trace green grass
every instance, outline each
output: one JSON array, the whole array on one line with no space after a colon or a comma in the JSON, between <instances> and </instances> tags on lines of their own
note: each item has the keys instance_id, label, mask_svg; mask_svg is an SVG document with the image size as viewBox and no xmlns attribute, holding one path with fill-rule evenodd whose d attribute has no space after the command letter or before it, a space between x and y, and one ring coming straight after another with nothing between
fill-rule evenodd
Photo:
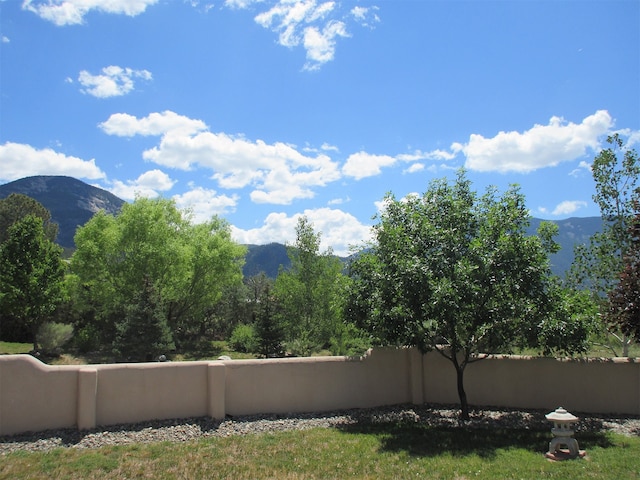
<instances>
[{"instance_id":1,"label":"green grass","mask_svg":"<svg viewBox=\"0 0 640 480\"><path fill-rule=\"evenodd\" d=\"M354 425L337 429L321 429L209 439L185 443L165 443L107 447L93 450L59 449L49 453L12 453L0 459L0 479L62 478L75 479L130 478L179 479L213 478L222 479L334 479L338 478L371 479L389 478L474 479L637 479L640 475L640 438L596 433L578 435L580 447L587 450L587 458L555 463L544 458L550 435L549 431L513 430L468 430L453 428L432 428L417 424L388 425Z\"/></svg>"},{"instance_id":2,"label":"green grass","mask_svg":"<svg viewBox=\"0 0 640 480\"><path fill-rule=\"evenodd\" d=\"M29 353L33 348L33 343L26 343L8 342L0 341L0 354L20 354Z\"/></svg>"}]
</instances>

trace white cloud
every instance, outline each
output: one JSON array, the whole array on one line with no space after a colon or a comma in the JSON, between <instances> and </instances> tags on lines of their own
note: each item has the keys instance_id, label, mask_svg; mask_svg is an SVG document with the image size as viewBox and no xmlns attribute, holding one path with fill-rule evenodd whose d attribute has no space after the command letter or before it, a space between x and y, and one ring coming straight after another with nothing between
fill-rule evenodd
<instances>
[{"instance_id":1,"label":"white cloud","mask_svg":"<svg viewBox=\"0 0 640 480\"><path fill-rule=\"evenodd\" d=\"M234 211L239 199L237 195L228 196L226 195L219 195L216 191L200 187L196 187L183 194L173 196L177 206L183 210L187 210L191 212L195 223L202 223L209 220L215 215L222 215Z\"/></svg>"},{"instance_id":2,"label":"white cloud","mask_svg":"<svg viewBox=\"0 0 640 480\"><path fill-rule=\"evenodd\" d=\"M375 155L360 151L360 152L350 155L342 169L342 171L345 175L353 177L357 180L359 180L363 178L380 174L382 167L387 167L396 163L396 158L386 155Z\"/></svg>"},{"instance_id":3,"label":"white cloud","mask_svg":"<svg viewBox=\"0 0 640 480\"><path fill-rule=\"evenodd\" d=\"M477 171L518 172L530 172L538 169L557 165L562 162L578 159L586 154L588 150L597 150L600 144L600 138L609 132L613 125L613 120L607 111L601 110L585 118L580 124L568 122L559 117L552 117L547 125L537 125L522 133L514 131L498 133L494 138L485 138L481 135L472 134L467 145L455 144L451 147L453 151L461 150L466 156L466 168Z\"/></svg>"},{"instance_id":4,"label":"white cloud","mask_svg":"<svg viewBox=\"0 0 640 480\"><path fill-rule=\"evenodd\" d=\"M137 179L124 182L117 180L112 181L112 187L108 189L117 196L125 200L133 200L137 196L149 198L154 198L160 195L161 192L170 190L176 182L171 179L167 174L157 169L154 169L141 174Z\"/></svg>"},{"instance_id":5,"label":"white cloud","mask_svg":"<svg viewBox=\"0 0 640 480\"><path fill-rule=\"evenodd\" d=\"M582 208L587 206L587 202L583 201L563 201L555 207L551 215L556 215L558 216L571 214Z\"/></svg>"},{"instance_id":6,"label":"white cloud","mask_svg":"<svg viewBox=\"0 0 640 480\"><path fill-rule=\"evenodd\" d=\"M10 43L10 39L6 36L2 36L2 43Z\"/></svg>"},{"instance_id":7,"label":"white cloud","mask_svg":"<svg viewBox=\"0 0 640 480\"><path fill-rule=\"evenodd\" d=\"M208 128L205 123L199 120L194 120L170 111L166 111L161 113L152 113L146 117L138 119L137 117L128 114L120 113L112 114L107 121L103 122L99 126L105 133L116 136L131 137L138 135L149 136L161 136L167 134L188 136L199 132L204 131Z\"/></svg>"},{"instance_id":8,"label":"white cloud","mask_svg":"<svg viewBox=\"0 0 640 480\"><path fill-rule=\"evenodd\" d=\"M117 66L109 66L102 69L102 73L97 75L93 75L84 70L79 73L78 80L83 87L82 92L98 98L105 98L124 95L131 92L134 88L134 79L151 80L152 76L151 72L144 70L136 70L129 68L124 68Z\"/></svg>"},{"instance_id":9,"label":"white cloud","mask_svg":"<svg viewBox=\"0 0 640 480\"><path fill-rule=\"evenodd\" d=\"M410 174L419 172L424 170L425 169L425 165L421 163L415 163L411 165L406 169L402 172L405 173Z\"/></svg>"},{"instance_id":10,"label":"white cloud","mask_svg":"<svg viewBox=\"0 0 640 480\"><path fill-rule=\"evenodd\" d=\"M449 152L439 149L429 152L424 152L420 150L417 150L412 153L408 154L402 154L396 155L396 158L401 161L408 162L413 162L423 160L452 160L457 155L453 152Z\"/></svg>"},{"instance_id":11,"label":"white cloud","mask_svg":"<svg viewBox=\"0 0 640 480\"><path fill-rule=\"evenodd\" d=\"M362 25L366 27L373 27L373 25L380 22L380 19L376 12L380 9L376 6L368 7L354 6L350 12L354 19Z\"/></svg>"},{"instance_id":12,"label":"white cloud","mask_svg":"<svg viewBox=\"0 0 640 480\"><path fill-rule=\"evenodd\" d=\"M307 70L315 70L319 69L321 65L334 59L336 38L348 36L344 22L334 21L336 22L330 22L321 30L315 27L307 27L304 31L304 40L303 42L308 60L304 67Z\"/></svg>"},{"instance_id":13,"label":"white cloud","mask_svg":"<svg viewBox=\"0 0 640 480\"><path fill-rule=\"evenodd\" d=\"M228 7L233 8L243 9L246 8L253 3L255 3L262 0L225 0L224 4Z\"/></svg>"},{"instance_id":14,"label":"white cloud","mask_svg":"<svg viewBox=\"0 0 640 480\"><path fill-rule=\"evenodd\" d=\"M265 244L273 242L292 244L295 242L295 228L299 217L304 214L313 225L315 232L321 234L321 250L326 251L329 247L333 248L333 253L340 256L346 256L350 253L349 248L353 245L360 245L371 238L371 231L370 227L359 222L354 216L341 210L326 208L318 208L289 216L284 213L272 213L268 215L261 227L247 230L232 227L232 234L235 240L244 244Z\"/></svg>"},{"instance_id":15,"label":"white cloud","mask_svg":"<svg viewBox=\"0 0 640 480\"><path fill-rule=\"evenodd\" d=\"M314 157L303 155L294 146L279 142L268 144L261 140L251 141L241 137L235 137L222 133L211 133L203 122L195 120L168 111L161 113L153 113L141 119L125 114L115 114L99 126L108 134L121 136L148 135L162 136L159 145L143 152L143 158L163 166L185 170L204 168L214 171L212 176L222 188L234 189L252 186L256 189L250 194L253 201L259 203L287 204L297 198L310 198L314 196L313 187L324 186L341 177L337 164L326 155L320 154Z\"/></svg>"},{"instance_id":16,"label":"white cloud","mask_svg":"<svg viewBox=\"0 0 640 480\"><path fill-rule=\"evenodd\" d=\"M424 169L424 165L415 162L423 160L450 160L456 157L454 153L438 150L427 152L417 150L409 154L399 154L395 156L370 154L363 151L358 152L349 156L346 161L342 169L343 174L353 177L357 180L367 177L378 175L382 172L382 167L390 167L395 165L399 162L408 162L415 163L403 172L408 173L412 173Z\"/></svg>"},{"instance_id":17,"label":"white cloud","mask_svg":"<svg viewBox=\"0 0 640 480\"><path fill-rule=\"evenodd\" d=\"M281 0L265 2L258 0L225 0L225 6L229 8L243 9L259 3L266 3L264 9L254 17L255 22L265 28L269 29L278 35L278 44L290 48L301 46L305 49L307 61L304 66L304 70L317 70L324 64L334 59L337 38L350 37L346 21L359 23L366 26L371 26L380 20L375 13L378 7L363 8L358 6L347 12L340 2L330 1L319 2L315 0Z\"/></svg>"},{"instance_id":18,"label":"white cloud","mask_svg":"<svg viewBox=\"0 0 640 480\"><path fill-rule=\"evenodd\" d=\"M571 176L575 177L579 177L586 173L591 174L591 164L585 161L581 161L576 168L572 170L569 174Z\"/></svg>"},{"instance_id":19,"label":"white cloud","mask_svg":"<svg viewBox=\"0 0 640 480\"><path fill-rule=\"evenodd\" d=\"M26 144L7 142L0 146L0 181L11 181L28 176L41 175L63 175L88 179L100 179L105 178L105 173L95 165L95 159L85 160L60 153L48 148L38 149Z\"/></svg>"},{"instance_id":20,"label":"white cloud","mask_svg":"<svg viewBox=\"0 0 640 480\"><path fill-rule=\"evenodd\" d=\"M22 8L38 15L43 19L51 22L58 26L82 24L85 16L89 11L94 10L101 12L115 14L123 14L129 16L135 16L144 12L148 6L154 5L159 0L24 0Z\"/></svg>"}]
</instances>

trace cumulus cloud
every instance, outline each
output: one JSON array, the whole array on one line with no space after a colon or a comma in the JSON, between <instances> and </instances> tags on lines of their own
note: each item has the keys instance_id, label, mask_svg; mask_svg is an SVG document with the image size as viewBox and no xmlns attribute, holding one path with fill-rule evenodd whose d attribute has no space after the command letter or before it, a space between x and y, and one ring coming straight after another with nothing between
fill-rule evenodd
<instances>
[{"instance_id":1,"label":"cumulus cloud","mask_svg":"<svg viewBox=\"0 0 640 480\"><path fill-rule=\"evenodd\" d=\"M196 223L202 223L209 220L215 215L221 215L235 211L235 208L239 199L237 195L228 196L218 194L215 190L207 189L200 187L196 187L182 194L172 196L175 201L178 208L189 211L192 215L192 220Z\"/></svg>"},{"instance_id":2,"label":"cumulus cloud","mask_svg":"<svg viewBox=\"0 0 640 480\"><path fill-rule=\"evenodd\" d=\"M564 201L557 205L551 214L559 216L572 214L578 210L587 206L587 202L583 201L578 201L575 200L571 201Z\"/></svg>"},{"instance_id":3,"label":"cumulus cloud","mask_svg":"<svg viewBox=\"0 0 640 480\"><path fill-rule=\"evenodd\" d=\"M149 198L154 198L160 195L161 192L170 190L176 182L170 178L167 174L158 169L154 169L141 174L137 179L124 182L118 180L114 180L109 190L117 196L125 200L133 200L137 196Z\"/></svg>"},{"instance_id":4,"label":"cumulus cloud","mask_svg":"<svg viewBox=\"0 0 640 480\"><path fill-rule=\"evenodd\" d=\"M140 118L127 114L121 113L112 114L108 120L99 125L104 132L110 135L126 137L132 137L137 135L148 136L161 136L166 134L181 135L189 136L208 129L206 124L200 120L194 120L185 116L179 115L171 111L165 111L161 113L152 113L146 117Z\"/></svg>"},{"instance_id":5,"label":"cumulus cloud","mask_svg":"<svg viewBox=\"0 0 640 480\"><path fill-rule=\"evenodd\" d=\"M129 16L135 16L144 12L148 6L154 5L159 0L44 0L23 0L22 9L33 12L43 19L51 22L58 26L82 24L85 16L89 11L94 10L105 13L116 14L123 14Z\"/></svg>"},{"instance_id":6,"label":"cumulus cloud","mask_svg":"<svg viewBox=\"0 0 640 480\"><path fill-rule=\"evenodd\" d=\"M363 151L358 152L349 156L346 161L342 169L343 174L354 178L357 180L364 178L381 174L382 168L394 166L399 162L409 162L414 164L406 169L404 173L414 173L422 170L426 167L420 163L413 163L425 160L450 160L454 158L456 154L440 150L435 150L431 152L425 152L417 150L409 154L399 154L394 156L370 154Z\"/></svg>"},{"instance_id":7,"label":"cumulus cloud","mask_svg":"<svg viewBox=\"0 0 640 480\"><path fill-rule=\"evenodd\" d=\"M57 152L49 148L38 149L26 144L7 142L0 146L0 181L11 181L28 176L41 175L63 175L88 179L105 179L105 173L95 165L95 159L85 160Z\"/></svg>"},{"instance_id":8,"label":"cumulus cloud","mask_svg":"<svg viewBox=\"0 0 640 480\"><path fill-rule=\"evenodd\" d=\"M309 210L289 216L285 213L272 213L267 216L262 226L254 229L244 230L236 227L232 227L233 238L240 243L247 244L263 244L273 242L292 244L295 242L295 228L300 215L306 216L313 225L315 232L321 232L321 241L320 248L324 251L331 247L334 254L341 256L349 255L351 246L360 245L371 238L371 227L359 222L354 216L339 209L321 208Z\"/></svg>"},{"instance_id":9,"label":"cumulus cloud","mask_svg":"<svg viewBox=\"0 0 640 480\"><path fill-rule=\"evenodd\" d=\"M84 88L80 91L98 98L105 98L124 95L131 92L134 88L134 80L138 79L147 80L152 80L152 73L146 70L136 70L129 68L124 68L117 66L109 66L102 69L102 73L94 76L85 70L81 71L78 77L79 82Z\"/></svg>"},{"instance_id":10,"label":"cumulus cloud","mask_svg":"<svg viewBox=\"0 0 640 480\"><path fill-rule=\"evenodd\" d=\"M339 37L348 37L346 26L343 22L336 21L327 23L322 30L315 27L309 27L305 29L303 43L307 53L307 62L304 67L307 70L315 70L319 69L321 65L334 59L336 40Z\"/></svg>"},{"instance_id":11,"label":"cumulus cloud","mask_svg":"<svg viewBox=\"0 0 640 480\"><path fill-rule=\"evenodd\" d=\"M304 66L304 70L317 70L324 64L334 59L337 39L350 36L347 26L347 21L355 22L370 27L379 20L376 13L377 7L356 7L347 12L340 2L330 1L319 2L315 0L282 0L261 2L261 0L225 0L225 6L230 8L244 9L257 4L264 3L266 7L254 17L255 22L265 28L269 29L278 35L278 44L290 48L302 46L305 50L307 60Z\"/></svg>"},{"instance_id":12,"label":"cumulus cloud","mask_svg":"<svg viewBox=\"0 0 640 480\"><path fill-rule=\"evenodd\" d=\"M600 144L600 138L611 131L613 120L607 111L601 110L583 119L578 125L558 117L552 117L547 125L537 125L522 133L514 131L508 132L500 132L491 139L472 133L467 144L454 144L452 150L463 152L466 157L465 167L471 170L487 172L494 171L503 173L510 172L530 172L538 169L557 165L562 162L574 160L584 156L590 150L597 150Z\"/></svg>"},{"instance_id":13,"label":"cumulus cloud","mask_svg":"<svg viewBox=\"0 0 640 480\"><path fill-rule=\"evenodd\" d=\"M136 135L153 135L161 137L159 145L143 152L143 158L162 166L184 170L203 168L212 170L212 176L222 188L235 189L253 186L252 201L259 203L289 204L296 198L310 198L314 196L313 187L325 186L341 177L337 164L324 154L310 156L300 153L294 146L279 142L268 144L261 140L252 141L242 137L210 132L203 122L167 111L162 113L153 113L141 119L127 114L115 114L99 126L108 134L129 137Z\"/></svg>"},{"instance_id":14,"label":"cumulus cloud","mask_svg":"<svg viewBox=\"0 0 640 480\"><path fill-rule=\"evenodd\" d=\"M345 175L353 177L357 180L367 177L378 175L380 174L383 167L387 167L396 163L396 158L386 155L376 155L361 151L349 156L342 170Z\"/></svg>"}]
</instances>

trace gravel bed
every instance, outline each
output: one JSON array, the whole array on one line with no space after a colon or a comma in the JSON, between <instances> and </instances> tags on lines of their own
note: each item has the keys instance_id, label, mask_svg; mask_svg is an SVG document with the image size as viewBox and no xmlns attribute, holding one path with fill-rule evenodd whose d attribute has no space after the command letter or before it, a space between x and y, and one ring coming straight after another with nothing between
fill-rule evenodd
<instances>
[{"instance_id":1,"label":"gravel bed","mask_svg":"<svg viewBox=\"0 0 640 480\"><path fill-rule=\"evenodd\" d=\"M18 451L49 451L56 448L68 448L89 449L112 445L159 442L184 442L210 437L223 437L315 428L329 428L357 424L397 423L422 423L438 427L489 428L504 428L542 430L550 429L550 424L544 416L548 411L495 408L474 409L471 413L471 420L463 422L458 419L459 411L456 406L426 405L407 405L317 413L274 415L276 414L229 417L220 422L207 417L154 421L104 427L80 432L75 429L62 429L0 437L0 455ZM621 417L575 413L580 419L576 427L576 432L611 431L630 436L640 436L640 416Z\"/></svg>"}]
</instances>

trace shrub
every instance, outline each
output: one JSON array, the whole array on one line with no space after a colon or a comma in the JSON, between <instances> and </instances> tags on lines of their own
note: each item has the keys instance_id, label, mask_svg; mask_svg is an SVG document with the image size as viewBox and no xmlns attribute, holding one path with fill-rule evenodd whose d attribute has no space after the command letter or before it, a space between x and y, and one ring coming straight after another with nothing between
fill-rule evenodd
<instances>
[{"instance_id":1,"label":"shrub","mask_svg":"<svg viewBox=\"0 0 640 480\"><path fill-rule=\"evenodd\" d=\"M97 328L91 325L86 325L78 330L74 336L74 344L80 353L86 353L98 350L101 346L100 339L100 334Z\"/></svg>"},{"instance_id":2,"label":"shrub","mask_svg":"<svg viewBox=\"0 0 640 480\"><path fill-rule=\"evenodd\" d=\"M43 352L56 355L60 354L63 346L73 337L73 326L69 324L65 324L52 322L44 322L39 328L36 336L37 342Z\"/></svg>"},{"instance_id":3,"label":"shrub","mask_svg":"<svg viewBox=\"0 0 640 480\"><path fill-rule=\"evenodd\" d=\"M255 329L252 325L244 324L239 324L234 329L229 340L229 344L233 350L245 353L256 352L258 348L258 338L256 334Z\"/></svg>"}]
</instances>

